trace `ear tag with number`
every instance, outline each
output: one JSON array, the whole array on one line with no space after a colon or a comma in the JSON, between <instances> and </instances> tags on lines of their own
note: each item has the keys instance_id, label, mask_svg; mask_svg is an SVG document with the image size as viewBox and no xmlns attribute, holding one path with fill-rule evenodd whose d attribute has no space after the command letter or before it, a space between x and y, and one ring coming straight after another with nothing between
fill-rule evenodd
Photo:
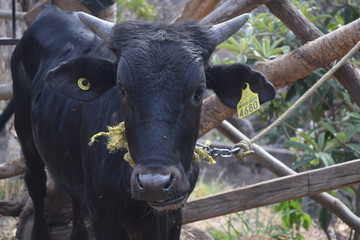
<instances>
[{"instance_id":1,"label":"ear tag with number","mask_svg":"<svg viewBox=\"0 0 360 240\"><path fill-rule=\"evenodd\" d=\"M251 91L251 90L248 83L245 83L246 87L242 91L242 96L240 100L237 105L237 108L238 118L242 118L247 116L256 111L259 109L260 109L260 104L258 94Z\"/></svg>"}]
</instances>

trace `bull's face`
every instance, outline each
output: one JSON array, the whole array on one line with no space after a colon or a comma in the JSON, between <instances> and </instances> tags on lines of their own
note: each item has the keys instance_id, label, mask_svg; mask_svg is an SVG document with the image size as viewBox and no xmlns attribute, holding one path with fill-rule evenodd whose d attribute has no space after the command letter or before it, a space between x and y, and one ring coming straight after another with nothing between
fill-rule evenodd
<instances>
[{"instance_id":1,"label":"bull's face","mask_svg":"<svg viewBox=\"0 0 360 240\"><path fill-rule=\"evenodd\" d=\"M184 203L195 185L198 173L198 164L191 162L199 129L201 104L206 87L205 66L204 56L205 49L190 42L184 31L180 34L178 28L162 29L155 29L148 23L138 23L130 25L118 26L114 30L115 38L114 42L121 56L117 70L117 82L125 115L126 136L128 141L130 153L136 164L132 174L131 185L132 196L136 199L145 200L154 208L160 210L176 209ZM127 41L128 37L121 33L133 34L131 40ZM144 31L148 37L144 39ZM182 34L182 39L178 38Z\"/></svg>"},{"instance_id":2,"label":"bull's face","mask_svg":"<svg viewBox=\"0 0 360 240\"><path fill-rule=\"evenodd\" d=\"M49 83L50 87L55 88L63 94L82 101L93 99L100 95L110 87L115 87L119 90L120 99L125 118L126 135L131 156L136 164L131 177L131 192L134 199L145 201L156 210L172 210L181 207L194 187L198 173L198 165L192 161L195 144L199 130L201 106L207 83L212 86L214 90L225 103L233 107L232 102L237 102L241 95L241 88L245 80L250 84L257 87L261 103L274 97L274 88L262 75L245 68L241 65L231 65L232 76L226 76L228 71L221 68L212 68L208 66L208 60L216 45L234 33L246 21L247 17L240 17L236 20L219 26L204 26L193 24L185 24L174 26L137 22L122 23L108 30L108 25L100 25L102 30L99 34L112 44L119 58L116 67L105 59L85 59L80 57L71 61L79 73L98 68L101 74L93 73L89 79L92 89L88 91L82 91L75 88L70 88L57 81L55 85ZM79 18L92 26L91 21L99 22L80 13ZM48 74L54 76L58 70L65 67L61 66ZM100 27L89 27L94 30ZM49 77L50 81L55 78ZM234 89L237 85L239 90Z\"/></svg>"}]
</instances>

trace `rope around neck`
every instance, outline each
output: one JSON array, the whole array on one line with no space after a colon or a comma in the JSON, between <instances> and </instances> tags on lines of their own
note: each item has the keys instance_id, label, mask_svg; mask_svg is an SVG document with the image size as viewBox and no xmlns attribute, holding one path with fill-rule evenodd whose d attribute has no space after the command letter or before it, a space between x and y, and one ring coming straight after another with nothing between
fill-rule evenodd
<instances>
[{"instance_id":1,"label":"rope around neck","mask_svg":"<svg viewBox=\"0 0 360 240\"><path fill-rule=\"evenodd\" d=\"M251 144L255 142L267 134L272 130L278 126L283 122L306 100L326 81L343 65L346 61L360 49L360 40L340 61L325 74L310 88L284 113L270 125L264 129L257 135L251 139L247 140L243 140L236 144L234 148L239 146L240 150L237 157L241 160L254 153Z\"/></svg>"},{"instance_id":2,"label":"rope around neck","mask_svg":"<svg viewBox=\"0 0 360 240\"><path fill-rule=\"evenodd\" d=\"M130 166L135 167L136 163L131 156L125 134L125 123L121 122L116 126L108 126L108 132L100 132L92 136L88 144L89 146L93 145L97 138L102 136L107 137L107 144L106 146L109 152L109 153L113 153L119 150L125 150L127 151L124 156L124 160L130 164ZM216 163L216 161L204 150L200 148L195 148L192 160L196 162L200 159L204 159L211 165Z\"/></svg>"}]
</instances>

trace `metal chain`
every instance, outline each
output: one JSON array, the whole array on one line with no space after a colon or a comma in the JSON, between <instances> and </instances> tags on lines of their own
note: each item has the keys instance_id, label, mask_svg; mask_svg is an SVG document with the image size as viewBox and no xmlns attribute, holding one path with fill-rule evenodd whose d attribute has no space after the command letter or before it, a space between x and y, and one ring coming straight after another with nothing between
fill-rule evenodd
<instances>
[{"instance_id":1,"label":"metal chain","mask_svg":"<svg viewBox=\"0 0 360 240\"><path fill-rule=\"evenodd\" d=\"M240 150L240 147L236 147L230 150L231 149L227 149L221 148L211 147L207 145L197 142L196 145L197 146L204 149L206 152L208 154L212 156L220 156L226 158L232 157L234 155Z\"/></svg>"}]
</instances>

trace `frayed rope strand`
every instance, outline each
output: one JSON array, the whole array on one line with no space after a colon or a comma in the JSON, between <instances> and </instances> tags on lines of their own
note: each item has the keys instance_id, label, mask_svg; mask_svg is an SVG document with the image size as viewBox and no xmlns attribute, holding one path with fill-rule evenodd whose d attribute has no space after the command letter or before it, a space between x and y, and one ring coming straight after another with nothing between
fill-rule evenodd
<instances>
[{"instance_id":1,"label":"frayed rope strand","mask_svg":"<svg viewBox=\"0 0 360 240\"><path fill-rule=\"evenodd\" d=\"M111 154L112 153L113 153L120 149L128 150L127 151L124 156L124 160L128 162L132 167L135 167L135 163L130 154L127 141L125 135L125 126L124 122L121 122L121 123L114 127L108 126L108 132L100 132L92 136L88 145L91 147L96 140L96 138L103 136L107 137L107 148Z\"/></svg>"}]
</instances>

